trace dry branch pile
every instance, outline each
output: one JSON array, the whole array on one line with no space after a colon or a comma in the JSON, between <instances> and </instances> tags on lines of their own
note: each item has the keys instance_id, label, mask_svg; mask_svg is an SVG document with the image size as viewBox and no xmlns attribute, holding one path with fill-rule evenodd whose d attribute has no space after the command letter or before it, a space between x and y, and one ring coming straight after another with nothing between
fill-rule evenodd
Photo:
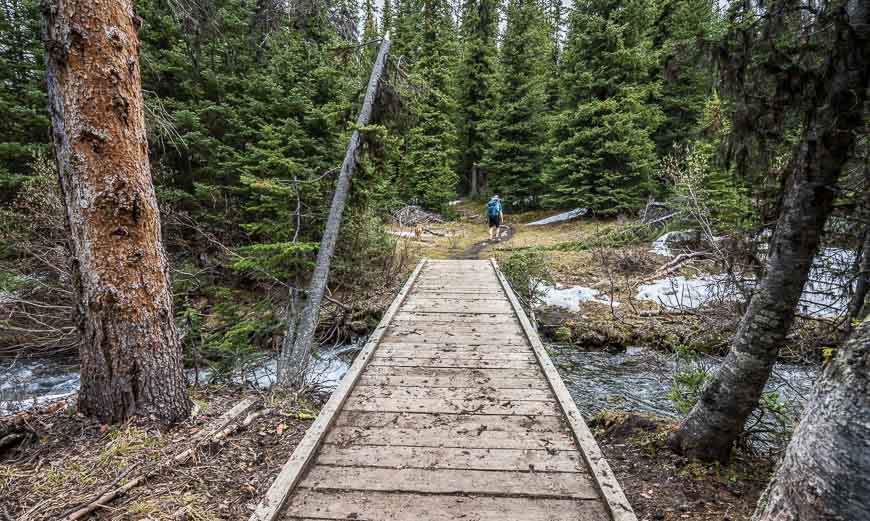
<instances>
[{"instance_id":1,"label":"dry branch pile","mask_svg":"<svg viewBox=\"0 0 870 521\"><path fill-rule=\"evenodd\" d=\"M421 207L416 205L407 205L392 213L392 217L395 222L401 226L414 226L426 224L442 224L447 221L440 215L436 213L427 211Z\"/></svg>"}]
</instances>

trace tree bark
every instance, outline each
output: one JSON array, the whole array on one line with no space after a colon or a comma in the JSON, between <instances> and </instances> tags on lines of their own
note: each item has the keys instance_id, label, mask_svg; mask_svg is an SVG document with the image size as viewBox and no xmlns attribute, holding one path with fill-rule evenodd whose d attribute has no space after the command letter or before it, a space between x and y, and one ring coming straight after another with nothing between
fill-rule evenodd
<instances>
[{"instance_id":1,"label":"tree bark","mask_svg":"<svg viewBox=\"0 0 870 521\"><path fill-rule=\"evenodd\" d=\"M288 322L288 338L294 335L292 346L285 339L278 362L277 385L290 385L298 388L303 385L309 363L311 347L328 278L332 256L334 252L343 213L350 187L350 179L355 168L360 140L359 130L353 130L341 168L327 221L319 248L314 270L306 296L304 308L296 324L297 316L293 313L289 313ZM356 122L358 128L366 126L370 119L379 83L386 61L390 46L389 34L387 32L382 42L371 73L364 101Z\"/></svg>"},{"instance_id":2,"label":"tree bark","mask_svg":"<svg viewBox=\"0 0 870 521\"><path fill-rule=\"evenodd\" d=\"M848 520L870 519L870 433L870 320L865 320L824 371L817 384L775 476L759 503L754 519L761 521Z\"/></svg>"},{"instance_id":3,"label":"tree bark","mask_svg":"<svg viewBox=\"0 0 870 521\"><path fill-rule=\"evenodd\" d=\"M140 83L138 25L131 0L52 0L44 3L47 85L54 146L71 245L78 302L77 316L82 333L80 411L108 422L121 421L133 415L152 415L170 423L188 417L191 407L184 378L180 345L174 321L166 256L162 248L159 212L150 172Z\"/></svg>"},{"instance_id":4,"label":"tree bark","mask_svg":"<svg viewBox=\"0 0 870 521\"><path fill-rule=\"evenodd\" d=\"M765 276L759 284L742 319L729 353L717 374L703 392L701 398L669 441L671 447L687 456L701 459L726 461L752 410L756 407L790 326L828 215L833 205L836 183L854 144L855 132L863 123L863 110L870 73L870 49L868 45L866 0L848 16L842 9L836 19L836 38L823 75L816 82L816 98L805 116L802 136L791 161L792 171L782 209L770 247Z\"/></svg>"}]
</instances>

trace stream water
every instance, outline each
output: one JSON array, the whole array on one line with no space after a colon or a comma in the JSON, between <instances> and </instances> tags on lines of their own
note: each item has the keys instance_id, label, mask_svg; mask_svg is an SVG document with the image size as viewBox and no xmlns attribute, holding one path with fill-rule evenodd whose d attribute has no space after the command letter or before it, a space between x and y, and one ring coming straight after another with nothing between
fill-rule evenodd
<instances>
[{"instance_id":1,"label":"stream water","mask_svg":"<svg viewBox=\"0 0 870 521\"><path fill-rule=\"evenodd\" d=\"M12 414L66 398L77 392L80 386L80 378L78 368L75 364L51 359L29 359L27 360L0 361L0 417ZM335 347L315 354L309 381L314 386L327 392L335 388L350 366L361 347L360 343ZM261 388L267 388L275 382L277 364L274 358L268 358L230 376L229 382ZM189 382L202 384L215 382L212 371L206 368L197 371L190 369L185 372Z\"/></svg>"}]
</instances>

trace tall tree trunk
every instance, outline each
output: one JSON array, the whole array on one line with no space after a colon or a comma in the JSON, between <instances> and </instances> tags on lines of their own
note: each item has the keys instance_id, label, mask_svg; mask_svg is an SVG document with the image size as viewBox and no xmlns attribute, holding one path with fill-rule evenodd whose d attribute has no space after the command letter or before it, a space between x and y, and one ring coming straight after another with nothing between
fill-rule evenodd
<instances>
[{"instance_id":1,"label":"tall tree trunk","mask_svg":"<svg viewBox=\"0 0 870 521\"><path fill-rule=\"evenodd\" d=\"M170 422L188 417L191 407L184 380L180 345L174 321L166 256L162 248L159 214L149 166L140 82L138 24L131 1L53 0L44 3L47 84L55 154L71 240L78 305L79 326L82 331L80 411L106 421L120 421L134 415L151 415Z\"/></svg>"},{"instance_id":2,"label":"tall tree trunk","mask_svg":"<svg viewBox=\"0 0 870 521\"><path fill-rule=\"evenodd\" d=\"M855 130L863 124L863 110L870 73L870 62L866 0L850 16L841 10L836 22L836 39L823 76L816 82L816 98L804 121L803 134L791 162L792 170L781 214L770 247L765 276L756 289L738 329L729 353L717 374L706 388L698 402L669 441L672 448L689 456L701 459L725 461L729 458L733 444L742 431L747 418L758 403L782 344L794 318L794 313L835 196L835 185L854 144Z\"/></svg>"},{"instance_id":3,"label":"tall tree trunk","mask_svg":"<svg viewBox=\"0 0 870 521\"><path fill-rule=\"evenodd\" d=\"M299 317L291 310L288 317L287 335L278 362L277 384L302 387L309 363L311 346L318 321L321 303L328 279L332 256L334 252L343 213L350 187L350 180L356 165L360 136L358 130L353 130L341 168L327 221L319 248L314 270L306 296L304 309ZM389 34L385 34L370 76L364 101L356 122L357 127L363 127L369 123L380 79L385 65L390 46Z\"/></svg>"},{"instance_id":4,"label":"tall tree trunk","mask_svg":"<svg viewBox=\"0 0 870 521\"><path fill-rule=\"evenodd\" d=\"M470 195L470 196L475 197L479 195L478 180L478 165L473 163L471 170Z\"/></svg>"},{"instance_id":5,"label":"tall tree trunk","mask_svg":"<svg viewBox=\"0 0 870 521\"><path fill-rule=\"evenodd\" d=\"M775 476L759 503L755 518L761 521L870 520L870 405L870 320L865 320L821 375Z\"/></svg>"}]
</instances>

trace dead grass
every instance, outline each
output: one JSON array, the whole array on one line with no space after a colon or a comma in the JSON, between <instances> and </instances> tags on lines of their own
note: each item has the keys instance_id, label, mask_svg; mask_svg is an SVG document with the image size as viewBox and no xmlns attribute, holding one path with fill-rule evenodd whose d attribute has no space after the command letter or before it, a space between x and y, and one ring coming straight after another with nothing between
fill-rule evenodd
<instances>
[{"instance_id":1,"label":"dead grass","mask_svg":"<svg viewBox=\"0 0 870 521\"><path fill-rule=\"evenodd\" d=\"M38 442L9 455L0 464L0 517L25 521L55 519L63 512L86 501L128 468L140 469L157 462L165 461L186 448L189 441L210 421L222 414L250 393L239 389L201 388L192 391L201 411L199 416L171 429L146 421L135 421L116 427L103 426L65 410L45 414L33 413L27 422L38 434ZM276 394L262 397L272 412L218 443L206 443L187 463L166 468L95 514L93 518L111 520L188 520L243 519L247 518L315 417L317 406Z\"/></svg>"}]
</instances>

